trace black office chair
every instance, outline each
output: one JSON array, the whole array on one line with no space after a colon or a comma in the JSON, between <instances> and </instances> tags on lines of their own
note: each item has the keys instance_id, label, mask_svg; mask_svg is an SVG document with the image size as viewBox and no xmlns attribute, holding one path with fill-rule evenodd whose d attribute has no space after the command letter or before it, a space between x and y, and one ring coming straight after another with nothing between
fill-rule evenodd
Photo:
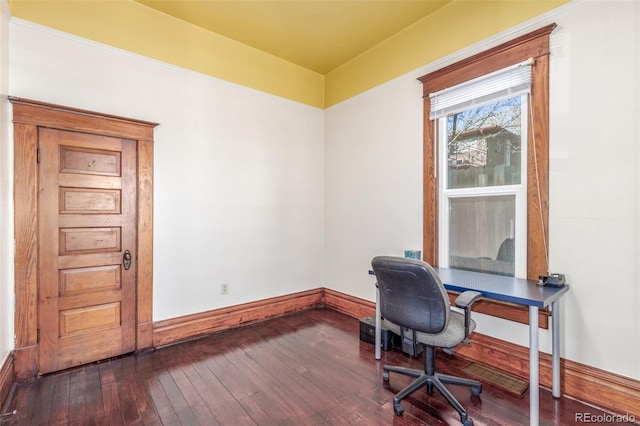
<instances>
[{"instance_id":1,"label":"black office chair","mask_svg":"<svg viewBox=\"0 0 640 426\"><path fill-rule=\"evenodd\" d=\"M372 259L372 266L376 276L380 294L379 301L383 324L393 332L401 337L403 351L415 356L424 350L424 371L402 367L385 365L383 369L383 380L388 381L390 371L418 378L394 396L393 403L395 415L402 415L404 411L400 401L425 385L430 395L434 386L458 412L463 425L470 426L473 422L463 407L443 384L443 383L470 386L472 395L480 395L483 386L479 381L435 373L435 352L437 347L450 349L464 341L475 328L475 323L470 317L471 305L482 296L479 292L467 291L459 295L455 302L458 307L464 309L464 314L451 309L447 293L440 279L429 264L420 260L399 257L379 256Z\"/></svg>"}]
</instances>

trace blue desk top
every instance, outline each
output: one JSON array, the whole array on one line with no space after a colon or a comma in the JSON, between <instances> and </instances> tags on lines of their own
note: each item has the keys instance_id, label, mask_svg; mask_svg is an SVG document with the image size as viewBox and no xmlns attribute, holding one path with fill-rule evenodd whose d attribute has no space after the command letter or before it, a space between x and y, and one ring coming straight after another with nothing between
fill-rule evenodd
<instances>
[{"instance_id":1,"label":"blue desk top","mask_svg":"<svg viewBox=\"0 0 640 426\"><path fill-rule=\"evenodd\" d=\"M533 281L511 277L454 269L434 267L447 290L461 292L472 290L482 293L485 298L530 306L545 307L560 297L570 289L568 285L561 287L539 286Z\"/></svg>"}]
</instances>

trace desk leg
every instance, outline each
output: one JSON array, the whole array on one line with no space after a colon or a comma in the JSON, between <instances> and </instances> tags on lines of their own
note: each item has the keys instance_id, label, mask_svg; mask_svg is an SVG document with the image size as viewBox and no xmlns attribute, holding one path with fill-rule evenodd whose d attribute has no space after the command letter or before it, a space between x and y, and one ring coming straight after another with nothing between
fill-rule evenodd
<instances>
[{"instance_id":1,"label":"desk leg","mask_svg":"<svg viewBox=\"0 0 640 426\"><path fill-rule=\"evenodd\" d=\"M538 308L534 306L529 306L529 320L530 334L529 338L530 344L529 350L530 362L530 383L529 387L530 397L530 426L538 426L539 422L539 361L538 322Z\"/></svg>"},{"instance_id":2,"label":"desk leg","mask_svg":"<svg viewBox=\"0 0 640 426\"><path fill-rule=\"evenodd\" d=\"M559 299L551 303L552 313L552 394L554 398L561 398L560 373L560 332L559 328L560 316Z\"/></svg>"},{"instance_id":3,"label":"desk leg","mask_svg":"<svg viewBox=\"0 0 640 426\"><path fill-rule=\"evenodd\" d=\"M376 302L375 325L375 350L374 348L375 354L375 359L380 361L381 357L381 318L379 302L379 290L376 285Z\"/></svg>"}]
</instances>

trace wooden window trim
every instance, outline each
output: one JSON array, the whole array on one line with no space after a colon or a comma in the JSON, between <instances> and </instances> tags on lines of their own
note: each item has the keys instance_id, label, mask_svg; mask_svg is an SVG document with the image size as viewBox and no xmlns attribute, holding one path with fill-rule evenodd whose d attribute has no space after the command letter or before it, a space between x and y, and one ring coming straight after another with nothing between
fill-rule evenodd
<instances>
[{"instance_id":1,"label":"wooden window trim","mask_svg":"<svg viewBox=\"0 0 640 426\"><path fill-rule=\"evenodd\" d=\"M429 94L484 75L534 57L535 62L532 66L531 111L535 121L528 126L527 204L527 279L537 280L539 275L548 274L548 211L549 139L549 74L550 34L556 28L556 24L551 24L544 27L435 71L418 78L423 83L424 112L423 179L424 204L423 217L423 254L425 261L438 266L438 184L436 170L436 152L437 142L434 137L435 122L429 119L430 113L430 105ZM474 310L491 315L528 324L528 308L490 301L483 301L474 306ZM540 310L540 327L548 328L548 310Z\"/></svg>"}]
</instances>

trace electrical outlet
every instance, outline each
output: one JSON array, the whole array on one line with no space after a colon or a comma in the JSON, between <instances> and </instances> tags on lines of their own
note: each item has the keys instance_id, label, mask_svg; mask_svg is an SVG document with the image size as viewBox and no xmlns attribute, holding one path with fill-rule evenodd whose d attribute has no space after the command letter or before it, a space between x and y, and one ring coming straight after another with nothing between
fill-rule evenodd
<instances>
[{"instance_id":1,"label":"electrical outlet","mask_svg":"<svg viewBox=\"0 0 640 426\"><path fill-rule=\"evenodd\" d=\"M228 283L222 283L221 286L221 295L227 295L228 293Z\"/></svg>"}]
</instances>

